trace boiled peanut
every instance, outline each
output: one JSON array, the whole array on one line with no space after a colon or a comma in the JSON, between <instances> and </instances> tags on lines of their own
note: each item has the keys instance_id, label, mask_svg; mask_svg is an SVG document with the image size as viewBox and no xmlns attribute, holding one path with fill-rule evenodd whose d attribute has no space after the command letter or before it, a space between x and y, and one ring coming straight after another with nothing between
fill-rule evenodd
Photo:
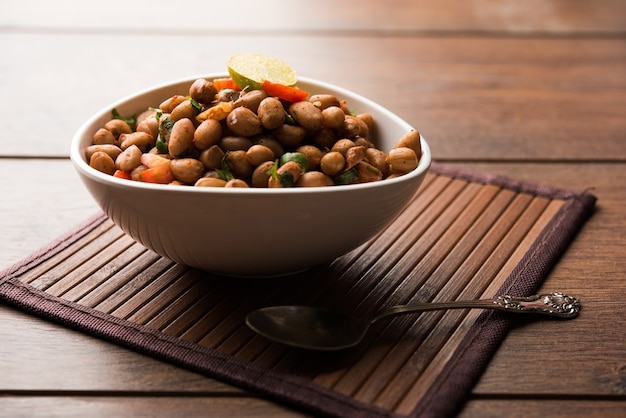
<instances>
[{"instance_id":1,"label":"boiled peanut","mask_svg":"<svg viewBox=\"0 0 626 418\"><path fill-rule=\"evenodd\" d=\"M367 127L368 131L371 131L374 127L374 119L372 115L368 113L361 113L356 116L359 120L363 121Z\"/></svg>"},{"instance_id":2,"label":"boiled peanut","mask_svg":"<svg viewBox=\"0 0 626 418\"><path fill-rule=\"evenodd\" d=\"M356 117L350 115L346 115L342 126L337 129L339 135L344 137L353 139L358 136L367 137L369 132L368 128L364 121Z\"/></svg>"},{"instance_id":3,"label":"boiled peanut","mask_svg":"<svg viewBox=\"0 0 626 418\"><path fill-rule=\"evenodd\" d=\"M141 132L145 132L151 135L155 139L157 138L159 131L159 121L154 117L149 117L144 119L140 122L138 122L137 126L136 131Z\"/></svg>"},{"instance_id":4,"label":"boiled peanut","mask_svg":"<svg viewBox=\"0 0 626 418\"><path fill-rule=\"evenodd\" d=\"M323 119L321 110L309 101L302 101L291 104L289 107L289 113L299 125L310 131L317 131L322 127Z\"/></svg>"},{"instance_id":5,"label":"boiled peanut","mask_svg":"<svg viewBox=\"0 0 626 418\"><path fill-rule=\"evenodd\" d=\"M194 186L199 187L225 187L226 183L228 183L224 180L219 178L205 177L203 177L199 179L194 183Z\"/></svg>"},{"instance_id":6,"label":"boiled peanut","mask_svg":"<svg viewBox=\"0 0 626 418\"><path fill-rule=\"evenodd\" d=\"M302 154L306 157L308 164L308 170L315 170L319 165L321 159L323 155L322 151L317 147L312 145L302 145L295 150Z\"/></svg>"},{"instance_id":7,"label":"boiled peanut","mask_svg":"<svg viewBox=\"0 0 626 418\"><path fill-rule=\"evenodd\" d=\"M333 130L324 126L323 128L316 132L313 136L312 141L318 148L323 149L331 149L334 143L338 140Z\"/></svg>"},{"instance_id":8,"label":"boiled peanut","mask_svg":"<svg viewBox=\"0 0 626 418\"><path fill-rule=\"evenodd\" d=\"M269 173L275 163L271 161L267 161L262 163L254 169L252 176L251 181L252 186L262 188L268 187L268 180L270 176Z\"/></svg>"},{"instance_id":9,"label":"boiled peanut","mask_svg":"<svg viewBox=\"0 0 626 418\"><path fill-rule=\"evenodd\" d=\"M230 112L226 118L227 125L232 132L237 135L247 137L260 134L262 130L261 122L258 116L251 110L245 107L237 107Z\"/></svg>"},{"instance_id":10,"label":"boiled peanut","mask_svg":"<svg viewBox=\"0 0 626 418\"><path fill-rule=\"evenodd\" d=\"M340 106L340 102L336 96L329 94L316 94L310 96L309 101L321 110L325 109L332 106Z\"/></svg>"},{"instance_id":11,"label":"boiled peanut","mask_svg":"<svg viewBox=\"0 0 626 418\"><path fill-rule=\"evenodd\" d=\"M234 103L234 107L238 107L242 106L247 108L251 110L252 112L257 113L261 102L268 96L263 90L252 90L241 95Z\"/></svg>"},{"instance_id":12,"label":"boiled peanut","mask_svg":"<svg viewBox=\"0 0 626 418\"><path fill-rule=\"evenodd\" d=\"M194 100L202 104L206 104L210 103L214 100L217 93L217 90L214 85L213 82L205 79L197 79L191 84L189 91L189 96Z\"/></svg>"},{"instance_id":13,"label":"boiled peanut","mask_svg":"<svg viewBox=\"0 0 626 418\"><path fill-rule=\"evenodd\" d=\"M306 136L306 131L303 127L291 125L284 124L276 129L272 131L275 137L280 143L283 147L288 148L295 148L299 146L303 141Z\"/></svg>"},{"instance_id":14,"label":"boiled peanut","mask_svg":"<svg viewBox=\"0 0 626 418\"><path fill-rule=\"evenodd\" d=\"M171 113L174 109L177 106L185 101L189 101L188 100L185 96L181 95L174 95L164 101L159 105L159 109L164 113Z\"/></svg>"},{"instance_id":15,"label":"boiled peanut","mask_svg":"<svg viewBox=\"0 0 626 418\"><path fill-rule=\"evenodd\" d=\"M365 158L365 147L361 146L355 146L346 150L345 158L346 162L346 169L349 169L355 166Z\"/></svg>"},{"instance_id":16,"label":"boiled peanut","mask_svg":"<svg viewBox=\"0 0 626 418\"><path fill-rule=\"evenodd\" d=\"M278 140L268 135L263 135L256 138L253 142L254 145L261 145L265 146L270 149L273 153L276 158L284 153L284 148Z\"/></svg>"},{"instance_id":17,"label":"boiled peanut","mask_svg":"<svg viewBox=\"0 0 626 418\"><path fill-rule=\"evenodd\" d=\"M309 171L301 175L297 183L297 186L302 187L315 187L332 186L334 183L332 178L322 172L318 171Z\"/></svg>"},{"instance_id":18,"label":"boiled peanut","mask_svg":"<svg viewBox=\"0 0 626 418\"><path fill-rule=\"evenodd\" d=\"M220 168L224 155L225 155L221 148L218 145L214 145L201 152L199 159L203 164L207 170L214 170Z\"/></svg>"},{"instance_id":19,"label":"boiled peanut","mask_svg":"<svg viewBox=\"0 0 626 418\"><path fill-rule=\"evenodd\" d=\"M222 125L217 121L213 119L207 119L201 123L195 130L193 138L193 143L199 150L204 150L218 143L222 137L222 131L223 133Z\"/></svg>"},{"instance_id":20,"label":"boiled peanut","mask_svg":"<svg viewBox=\"0 0 626 418\"><path fill-rule=\"evenodd\" d=\"M355 144L355 146L362 146L366 148L373 147L373 144L366 138L359 136L357 136L353 141Z\"/></svg>"},{"instance_id":21,"label":"boiled peanut","mask_svg":"<svg viewBox=\"0 0 626 418\"><path fill-rule=\"evenodd\" d=\"M386 160L386 154L382 151L378 149L369 147L365 151L365 156L368 162L375 167L385 175L387 174L389 169L388 164Z\"/></svg>"},{"instance_id":22,"label":"boiled peanut","mask_svg":"<svg viewBox=\"0 0 626 418\"><path fill-rule=\"evenodd\" d=\"M205 169L203 163L196 159L192 158L181 158L172 160L170 168L175 179L186 184L194 184L197 180L203 176Z\"/></svg>"},{"instance_id":23,"label":"boiled peanut","mask_svg":"<svg viewBox=\"0 0 626 418\"><path fill-rule=\"evenodd\" d=\"M190 119L194 119L196 115L196 110L194 106L190 100L186 100L176 106L170 113L170 117L172 121L176 121L185 118Z\"/></svg>"},{"instance_id":24,"label":"boiled peanut","mask_svg":"<svg viewBox=\"0 0 626 418\"><path fill-rule=\"evenodd\" d=\"M104 128L100 128L92 137L92 144L96 145L109 144L116 144L116 138L110 130Z\"/></svg>"},{"instance_id":25,"label":"boiled peanut","mask_svg":"<svg viewBox=\"0 0 626 418\"><path fill-rule=\"evenodd\" d=\"M249 149L252 145L252 141L247 137L235 136L226 136L221 138L218 144L222 150L226 152L229 151L241 150L245 151Z\"/></svg>"},{"instance_id":26,"label":"boiled peanut","mask_svg":"<svg viewBox=\"0 0 626 418\"><path fill-rule=\"evenodd\" d=\"M388 154L386 160L389 165L390 170L393 172L403 173L407 173L415 169L418 165L418 158L413 149L407 147L393 148Z\"/></svg>"},{"instance_id":27,"label":"boiled peanut","mask_svg":"<svg viewBox=\"0 0 626 418\"><path fill-rule=\"evenodd\" d=\"M113 119L105 123L104 128L108 130L113 134L115 138L119 138L120 134L129 134L133 132L131 126L126 122L120 119Z\"/></svg>"},{"instance_id":28,"label":"boiled peanut","mask_svg":"<svg viewBox=\"0 0 626 418\"><path fill-rule=\"evenodd\" d=\"M258 107L258 116L264 128L270 130L276 129L284 124L285 116L285 110L280 100L274 97L267 97L261 101Z\"/></svg>"},{"instance_id":29,"label":"boiled peanut","mask_svg":"<svg viewBox=\"0 0 626 418\"><path fill-rule=\"evenodd\" d=\"M103 152L110 156L114 161L122 151L119 147L111 144L103 144L101 145L91 145L86 148L86 157L89 161L92 155L97 152Z\"/></svg>"},{"instance_id":30,"label":"boiled peanut","mask_svg":"<svg viewBox=\"0 0 626 418\"><path fill-rule=\"evenodd\" d=\"M115 160L115 165L117 169L128 172L133 170L141 165L141 159L142 153L141 149L137 146L133 144L125 149L123 152L121 152Z\"/></svg>"},{"instance_id":31,"label":"boiled peanut","mask_svg":"<svg viewBox=\"0 0 626 418\"><path fill-rule=\"evenodd\" d=\"M370 182L382 180L384 174L374 166L364 161L360 161L356 166L359 179L360 183Z\"/></svg>"},{"instance_id":32,"label":"boiled peanut","mask_svg":"<svg viewBox=\"0 0 626 418\"><path fill-rule=\"evenodd\" d=\"M246 157L252 166L257 166L266 161L273 161L276 157L272 150L266 146L257 144L251 146L246 152Z\"/></svg>"},{"instance_id":33,"label":"boiled peanut","mask_svg":"<svg viewBox=\"0 0 626 418\"><path fill-rule=\"evenodd\" d=\"M330 176L334 176L340 173L344 170L346 162L344 156L339 152L335 151L331 151L326 154L321 158L320 163L320 167L322 172Z\"/></svg>"},{"instance_id":34,"label":"boiled peanut","mask_svg":"<svg viewBox=\"0 0 626 418\"><path fill-rule=\"evenodd\" d=\"M253 167L247 159L246 156L246 151L240 150L230 151L226 153L224 158L226 163L230 169L233 175L238 178L246 178L250 177L253 171Z\"/></svg>"},{"instance_id":35,"label":"boiled peanut","mask_svg":"<svg viewBox=\"0 0 626 418\"><path fill-rule=\"evenodd\" d=\"M345 156L348 149L349 149L355 146L355 144L352 140L344 138L337 141L336 142L331 149L331 151L341 152L340 153Z\"/></svg>"},{"instance_id":36,"label":"boiled peanut","mask_svg":"<svg viewBox=\"0 0 626 418\"><path fill-rule=\"evenodd\" d=\"M113 159L106 153L101 151L97 151L90 156L89 165L93 168L101 172L111 175L115 172L115 164Z\"/></svg>"},{"instance_id":37,"label":"boiled peanut","mask_svg":"<svg viewBox=\"0 0 626 418\"><path fill-rule=\"evenodd\" d=\"M224 187L229 188L249 188L248 184L244 181L240 179L231 179L226 183Z\"/></svg>"},{"instance_id":38,"label":"boiled peanut","mask_svg":"<svg viewBox=\"0 0 626 418\"><path fill-rule=\"evenodd\" d=\"M176 157L180 157L188 153L193 145L193 141L195 128L193 122L187 118L183 118L174 123L168 142L168 151L171 156Z\"/></svg>"},{"instance_id":39,"label":"boiled peanut","mask_svg":"<svg viewBox=\"0 0 626 418\"><path fill-rule=\"evenodd\" d=\"M411 148L419 158L422 152L421 147L420 134L417 130L413 130L403 136L396 144L396 148L405 147Z\"/></svg>"},{"instance_id":40,"label":"boiled peanut","mask_svg":"<svg viewBox=\"0 0 626 418\"><path fill-rule=\"evenodd\" d=\"M321 112L323 119L323 126L333 129L337 129L343 126L345 118L345 114L342 109L337 106L330 106L325 109Z\"/></svg>"},{"instance_id":41,"label":"boiled peanut","mask_svg":"<svg viewBox=\"0 0 626 418\"><path fill-rule=\"evenodd\" d=\"M154 137L150 134L145 132L134 132L132 133L125 133L121 134L119 138L120 142L120 148L124 150L132 145L136 145L140 150L145 151L151 148L155 145L156 141Z\"/></svg>"}]
</instances>

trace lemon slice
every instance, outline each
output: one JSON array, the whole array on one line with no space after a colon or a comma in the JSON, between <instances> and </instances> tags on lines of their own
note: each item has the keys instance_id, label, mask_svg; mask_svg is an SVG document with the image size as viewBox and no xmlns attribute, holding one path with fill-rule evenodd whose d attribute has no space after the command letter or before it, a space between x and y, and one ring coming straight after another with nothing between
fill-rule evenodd
<instances>
[{"instance_id":1,"label":"lemon slice","mask_svg":"<svg viewBox=\"0 0 626 418\"><path fill-rule=\"evenodd\" d=\"M230 57L227 61L228 72L236 84L242 89L260 89L261 85L264 80L288 86L292 86L296 84L297 80L296 72L286 63L279 59L256 53L248 54L237 54Z\"/></svg>"}]
</instances>

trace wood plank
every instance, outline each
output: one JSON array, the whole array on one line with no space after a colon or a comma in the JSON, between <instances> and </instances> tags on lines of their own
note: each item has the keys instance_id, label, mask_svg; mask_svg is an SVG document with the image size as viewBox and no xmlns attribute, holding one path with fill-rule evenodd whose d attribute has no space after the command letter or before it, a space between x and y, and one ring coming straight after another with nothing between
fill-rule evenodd
<instances>
[{"instance_id":1,"label":"wood plank","mask_svg":"<svg viewBox=\"0 0 626 418\"><path fill-rule=\"evenodd\" d=\"M77 394L54 397L35 396L31 397L5 396L0 400L0 408L13 417L48 417L51 410L67 418L88 416L95 418L107 418L113 416L203 416L219 411L219 416L224 418L233 417L237 418L254 417L300 417L309 416L289 409L278 407L264 400L245 398L220 398L200 397L178 398L169 396L145 397L140 395L124 397L118 396L81 396ZM572 418L585 418L601 414L604 418L622 417L626 408L626 402L617 400L568 400L566 404L561 400L540 400L530 399L516 400L481 399L470 401L460 414L458 418L501 418L506 410L506 416L512 418L536 418L564 416Z\"/></svg>"},{"instance_id":2,"label":"wood plank","mask_svg":"<svg viewBox=\"0 0 626 418\"><path fill-rule=\"evenodd\" d=\"M623 209L626 205L626 185L623 180L625 169L623 164L473 164L465 165L480 170L508 175L528 181L576 190L589 190L598 197L595 213L584 226L551 273L545 285L556 289L562 288L592 302L613 300L623 296L623 277L626 270L626 259L623 254L626 243L626 238L623 233L626 227Z\"/></svg>"},{"instance_id":3,"label":"wood plank","mask_svg":"<svg viewBox=\"0 0 626 418\"><path fill-rule=\"evenodd\" d=\"M68 391L141 392L166 392L189 396L203 392L226 393L242 393L239 389L133 352L124 348L93 338L20 312L8 307L0 306L0 333L3 343L0 349L0 362L3 372L0 376L0 390L7 392L18 391L38 392L45 391L58 395ZM577 396L590 397L624 397L622 358L624 351L623 343L626 333L624 329L606 321L606 317L615 318L615 323L623 323L626 314L616 309L617 303L596 303L585 305L580 317L564 324L560 321L520 321L519 326L510 333L473 392L473 396L499 398L520 396L539 397ZM567 379L550 379L546 385L546 376L567 376ZM613 338L601 338L608 334Z\"/></svg>"},{"instance_id":4,"label":"wood plank","mask_svg":"<svg viewBox=\"0 0 626 418\"><path fill-rule=\"evenodd\" d=\"M626 328L617 325L626 322L626 315L621 308L626 301L626 295L615 296L613 302L599 302L590 297L596 289L571 293L567 285L556 287L549 278L541 289L546 291L560 290L580 297L583 307L578 318L568 323L519 321L498 350L485 373L473 391L474 395L498 397L515 395L548 397L561 396L614 396L625 400L624 368L622 363L626 338Z\"/></svg>"},{"instance_id":5,"label":"wood plank","mask_svg":"<svg viewBox=\"0 0 626 418\"><path fill-rule=\"evenodd\" d=\"M3 197L0 201L0 228L2 235L0 242L0 269L6 267L45 245L68 230L69 225L75 224L100 211L78 178L68 160L19 160L3 159L0 164L0 176L8 181L0 183L0 193Z\"/></svg>"},{"instance_id":6,"label":"wood plank","mask_svg":"<svg viewBox=\"0 0 626 418\"><path fill-rule=\"evenodd\" d=\"M479 159L522 160L625 160L626 152L623 142L626 123L622 110L626 107L626 39L559 39L523 38L364 36L343 35L331 38L303 35L288 38L260 35L255 37L258 51L285 58L302 75L327 81L353 90L382 104L418 128L431 144L435 158L442 160ZM40 33L0 33L0 40L5 58L11 65L0 68L0 95L12 99L0 101L0 114L13 116L3 120L4 140L0 155L45 156L67 156L72 135L91 115L121 98L154 85L201 74L224 72L227 57L236 52L249 50L251 38L244 36L162 36L93 34L81 36L70 34L51 34L42 39ZM172 60L159 60L163 50L177 52Z\"/></svg>"},{"instance_id":7,"label":"wood plank","mask_svg":"<svg viewBox=\"0 0 626 418\"><path fill-rule=\"evenodd\" d=\"M508 418L536 418L565 416L571 418L582 418L595 417L614 418L623 417L626 412L626 403L625 399L615 400L562 399L478 399L469 401L460 414L458 418L500 418L504 416Z\"/></svg>"},{"instance_id":8,"label":"wood plank","mask_svg":"<svg viewBox=\"0 0 626 418\"><path fill-rule=\"evenodd\" d=\"M0 72L0 114L4 115L0 152L0 232L0 269L30 253L98 210L66 161L71 135L88 116L120 97L155 84L200 73L222 71L226 56L253 49L287 59L302 74L344 86L380 102L419 128L431 144L436 158L546 184L577 189L594 188L599 208L550 275L541 290L562 289L583 299L582 317L570 322L521 322L508 336L477 386L460 417L517 417L626 415L623 330L611 324L624 323L624 313L613 311L624 299L626 186L624 182L626 78L626 3L621 0L505 0L497 2L485 0L430 0L367 2L322 0L290 7L276 0L251 5L252 13L233 12L233 3L179 2L175 9L161 0L91 4L62 0L54 2L36 0L6 3L0 15L0 43L4 57ZM302 416L293 411L231 387L0 305L0 416L105 416L138 415ZM544 330L561 337L553 341L537 339ZM162 60L163 52L175 51L174 59ZM209 19L234 13L238 18ZM604 302L617 295L616 303ZM253 0L241 0L244 8Z\"/></svg>"},{"instance_id":9,"label":"wood plank","mask_svg":"<svg viewBox=\"0 0 626 418\"><path fill-rule=\"evenodd\" d=\"M302 2L295 5L278 0L264 1L262 8L253 0L240 0L236 5L226 2L179 2L176 7L171 7L171 3L163 0L125 2L121 0L111 0L106 3L93 5L81 4L68 0L58 0L52 4L44 0L24 2L12 2L3 8L0 25L22 29L41 28L68 31L74 30L89 31L115 30L166 33L199 33L267 31L363 31L367 32L438 31L493 31L524 34L534 32L557 33L620 33L624 31L626 8L621 0L602 0L591 2L584 0L529 0L522 2L514 0L497 1L471 0L460 2L453 0L389 0L385 2L362 2L357 0Z\"/></svg>"},{"instance_id":10,"label":"wood plank","mask_svg":"<svg viewBox=\"0 0 626 418\"><path fill-rule=\"evenodd\" d=\"M102 391L109 393L136 392L186 393L187 395L217 393L240 396L246 392L223 383L137 353L110 343L85 335L5 306L0 304L0 368L0 391L7 393L49 392L53 396L61 395L65 392Z\"/></svg>"},{"instance_id":11,"label":"wood plank","mask_svg":"<svg viewBox=\"0 0 626 418\"><path fill-rule=\"evenodd\" d=\"M107 394L103 396L93 395L70 394L50 397L41 395L27 396L3 396L0 400L0 408L3 416L16 418L23 417L33 418L50 416L52 410L54 416L69 418L81 418L87 416L93 418L104 418L128 416L139 417L184 417L217 416L225 418L292 418L309 416L263 399L248 397L214 397L209 394L190 397L182 397L168 393L146 396L142 393L130 393L122 395Z\"/></svg>"},{"instance_id":12,"label":"wood plank","mask_svg":"<svg viewBox=\"0 0 626 418\"><path fill-rule=\"evenodd\" d=\"M626 203L626 186L623 181L624 164L468 164L473 168L510 175L515 177L557 186L584 189L593 186L599 198L598 211L587 223L543 286L545 290L562 290L580 297L585 305L581 317L566 324L559 322L523 323L510 334L488 368L474 393L481 396L499 396L524 393L546 396L571 392L566 379L548 386L544 383L546 369L552 374L560 376L573 374L578 394L607 396L623 394L623 343L626 331L612 326L605 318L619 316L616 321L624 320L624 313L614 313L614 304L600 301L608 299L623 303L623 273L626 269L626 259L616 256L622 253L625 246L623 208ZM41 388L40 370L48 370L57 366L37 367L37 363L28 363L34 358L44 362L56 354L58 346L63 345L66 359L60 361L78 361L88 365L100 357L101 367L116 370L133 362L127 356L126 350L120 349L102 359L97 350L90 350L82 344L91 338L68 337L54 325L36 321L34 328L21 318L18 326L11 326L10 315L22 315L4 307L3 314L3 348L12 355L13 372L3 373L5 386L17 382L25 388ZM30 173L36 178L44 177L47 172L61 173L55 180L61 184L71 184L71 171L58 168L63 166L57 160L43 160L33 164L28 160L15 160L13 168L29 167L20 171ZM0 228L18 239L23 230L15 220L37 217L38 210L45 219L46 208L29 207L0 218ZM3 183L1 193L8 196L17 189L24 193L34 193L40 186L28 176L11 183ZM56 227L71 228L80 218L58 219L61 225L53 226L47 223L41 224L40 239L47 235L51 239ZM102 378L88 373L78 378L82 388L101 388ZM46 332L42 336L50 344L34 344L31 338L50 326L62 335L52 338ZM63 213L75 203L69 199L57 199L57 207L54 213ZM13 244L3 239L0 243L0 258L8 265L7 251ZM536 339L540 331L546 330L562 337L560 341ZM165 380L172 375L179 376L175 370L167 369L161 379ZM548 365L539 369L536 358L542 358ZM107 384L116 385L120 383L117 378L112 378ZM511 371L511 359L515 359L516 369ZM63 343L67 339L76 341L76 345ZM57 374L51 373L48 381L53 382ZM590 358L586 353L601 353ZM1 209L8 207L3 199ZM24 373L24 367L33 372ZM78 369L74 365L66 370ZM135 354L127 354L134 360Z\"/></svg>"}]
</instances>

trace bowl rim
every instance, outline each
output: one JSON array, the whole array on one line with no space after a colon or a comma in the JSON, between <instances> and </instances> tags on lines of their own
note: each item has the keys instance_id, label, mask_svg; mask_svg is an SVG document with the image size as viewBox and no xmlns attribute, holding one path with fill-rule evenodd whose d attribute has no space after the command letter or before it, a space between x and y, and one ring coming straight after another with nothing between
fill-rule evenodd
<instances>
[{"instance_id":1,"label":"bowl rim","mask_svg":"<svg viewBox=\"0 0 626 418\"><path fill-rule=\"evenodd\" d=\"M176 187L166 184L147 183L118 178L101 172L90 167L85 158L81 140L86 132L93 129L93 124L105 116L110 114L111 110L143 95L178 84L190 83L199 78L213 79L227 77L228 73L209 73L195 76L182 78L154 85L130 94L104 107L93 115L79 127L72 139L70 147L70 159L77 171L93 180L118 188L159 191L165 191L179 193L185 192L203 194L238 194L263 195L308 194L344 193L349 190L374 189L381 188L391 184L407 182L418 178L430 167L432 160L431 151L428 144L420 133L422 152L417 168L406 174L395 178L372 182L353 184L342 186L275 188L234 188L212 187ZM315 85L323 89L334 90L342 95L355 97L401 125L405 125L408 132L415 128L397 115L381 105L357 93L333 84L307 77L298 77L298 81Z\"/></svg>"}]
</instances>

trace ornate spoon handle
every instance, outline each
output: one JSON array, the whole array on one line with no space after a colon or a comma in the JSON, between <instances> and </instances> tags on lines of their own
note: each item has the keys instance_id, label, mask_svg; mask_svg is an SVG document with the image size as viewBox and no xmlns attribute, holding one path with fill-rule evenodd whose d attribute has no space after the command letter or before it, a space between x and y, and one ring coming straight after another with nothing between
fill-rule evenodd
<instances>
[{"instance_id":1,"label":"ornate spoon handle","mask_svg":"<svg viewBox=\"0 0 626 418\"><path fill-rule=\"evenodd\" d=\"M575 298L558 292L526 297L515 297L504 295L489 299L461 301L426 303L418 303L414 304L393 306L382 310L375 314L369 321L374 322L384 317L413 312L446 309L459 309L470 308L491 309L523 313L541 314L561 318L573 318L577 316L580 310L581 306L580 302Z\"/></svg>"},{"instance_id":2,"label":"ornate spoon handle","mask_svg":"<svg viewBox=\"0 0 626 418\"><path fill-rule=\"evenodd\" d=\"M577 316L581 307L580 303L576 298L558 292L546 294L524 297L498 296L492 300L495 305L501 306L502 310L507 310L516 311L521 313L525 312L543 314L564 318L572 318Z\"/></svg>"}]
</instances>

